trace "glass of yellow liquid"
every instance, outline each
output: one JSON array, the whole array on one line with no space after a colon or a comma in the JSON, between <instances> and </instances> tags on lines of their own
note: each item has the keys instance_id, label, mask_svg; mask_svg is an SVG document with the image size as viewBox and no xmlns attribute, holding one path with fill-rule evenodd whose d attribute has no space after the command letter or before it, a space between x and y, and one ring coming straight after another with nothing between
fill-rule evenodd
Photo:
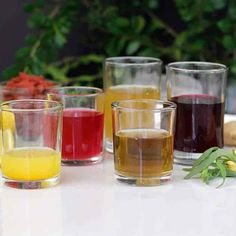
<instances>
[{"instance_id":1,"label":"glass of yellow liquid","mask_svg":"<svg viewBox=\"0 0 236 236\"><path fill-rule=\"evenodd\" d=\"M58 184L60 179L61 159L61 133L62 105L56 101L29 99L22 100L14 100L2 103L0 118L2 138L2 153L1 157L2 177L4 183L9 186L17 188L30 189L46 188Z\"/></svg>"},{"instance_id":2,"label":"glass of yellow liquid","mask_svg":"<svg viewBox=\"0 0 236 236\"><path fill-rule=\"evenodd\" d=\"M175 103L149 99L137 99L135 100L123 100L112 103L113 131L114 159L115 172L116 178L120 181L131 184L147 186L160 185L169 182L171 178L173 166L173 144L174 126L176 107Z\"/></svg>"},{"instance_id":3,"label":"glass of yellow liquid","mask_svg":"<svg viewBox=\"0 0 236 236\"><path fill-rule=\"evenodd\" d=\"M115 101L127 99L160 99L160 89L162 64L161 60L156 58L142 57L114 57L105 59L103 82L105 94L105 147L106 151L113 153L112 130L112 118L111 103Z\"/></svg>"}]
</instances>

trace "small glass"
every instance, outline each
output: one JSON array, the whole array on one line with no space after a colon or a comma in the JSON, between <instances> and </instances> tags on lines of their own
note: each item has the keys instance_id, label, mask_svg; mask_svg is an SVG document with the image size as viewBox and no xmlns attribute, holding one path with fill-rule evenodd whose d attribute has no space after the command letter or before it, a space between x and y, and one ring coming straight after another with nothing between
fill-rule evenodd
<instances>
[{"instance_id":1,"label":"small glass","mask_svg":"<svg viewBox=\"0 0 236 236\"><path fill-rule=\"evenodd\" d=\"M61 149L61 129L62 107L60 103L54 101L42 100L25 99L23 100L14 100L7 102L1 103L1 129L3 145L2 164L2 179L6 185L17 188L32 189L43 188L55 185L59 182L60 177Z\"/></svg>"},{"instance_id":2,"label":"small glass","mask_svg":"<svg viewBox=\"0 0 236 236\"><path fill-rule=\"evenodd\" d=\"M113 152L112 133L112 126L111 103L115 101L129 99L160 99L160 89L162 65L162 61L160 59L147 57L113 57L105 59L103 82L105 94L105 147L108 152Z\"/></svg>"},{"instance_id":3,"label":"small glass","mask_svg":"<svg viewBox=\"0 0 236 236\"><path fill-rule=\"evenodd\" d=\"M176 128L174 144L174 152L175 162L179 164L192 165L197 158L207 149L214 146L223 147L224 143L223 138L224 112L225 93L227 72L226 66L221 64L206 62L190 62L176 62L168 64L166 68L167 84L167 96L169 100L177 104Z\"/></svg>"},{"instance_id":4,"label":"small glass","mask_svg":"<svg viewBox=\"0 0 236 236\"><path fill-rule=\"evenodd\" d=\"M101 89L93 87L81 87L75 86L73 87L63 87L55 89L49 91L48 96L49 100L54 100L59 101L64 105L63 118L62 147L62 163L70 165L84 165L93 164L102 161L104 123L104 97L103 92Z\"/></svg>"},{"instance_id":5,"label":"small glass","mask_svg":"<svg viewBox=\"0 0 236 236\"><path fill-rule=\"evenodd\" d=\"M137 100L125 100L114 102L112 104L113 128L114 160L116 178L120 181L131 184L148 186L159 185L169 182L171 178L173 166L173 144L174 126L176 105L171 102L148 99L139 99Z\"/></svg>"}]
</instances>

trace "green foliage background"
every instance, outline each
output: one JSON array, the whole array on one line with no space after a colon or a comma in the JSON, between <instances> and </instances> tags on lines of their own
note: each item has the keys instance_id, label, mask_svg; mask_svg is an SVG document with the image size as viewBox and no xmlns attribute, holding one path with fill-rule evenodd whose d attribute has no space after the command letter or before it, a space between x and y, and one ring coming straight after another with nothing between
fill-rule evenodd
<instances>
[{"instance_id":1,"label":"green foliage background","mask_svg":"<svg viewBox=\"0 0 236 236\"><path fill-rule=\"evenodd\" d=\"M159 57L166 63L170 61L189 60L195 60L219 62L225 64L230 67L230 78L236 78L236 0L173 0L175 8L184 27L180 30L164 21L160 16L160 4L162 0L120 0L116 1L94 0L37 0L24 6L25 11L29 13L28 26L32 31L26 38L26 46L17 50L15 64L3 72L4 79L8 79L18 74L19 70L35 74L42 74L56 81L66 84L72 84L92 85L101 83L102 71L102 63L105 57L124 55L133 55ZM78 29L78 25L82 25L86 30L86 34L80 35L77 40L79 49L84 47L88 50L80 55L68 55L63 58L61 52L68 41L72 30Z\"/></svg>"}]
</instances>

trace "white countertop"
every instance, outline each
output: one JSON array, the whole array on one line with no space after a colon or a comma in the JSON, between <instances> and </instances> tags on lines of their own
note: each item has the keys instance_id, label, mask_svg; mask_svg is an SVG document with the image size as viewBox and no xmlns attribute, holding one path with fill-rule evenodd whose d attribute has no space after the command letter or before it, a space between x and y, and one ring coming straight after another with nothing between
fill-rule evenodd
<instances>
[{"instance_id":1,"label":"white countertop","mask_svg":"<svg viewBox=\"0 0 236 236\"><path fill-rule=\"evenodd\" d=\"M222 188L216 189L217 181L208 187L198 179L188 180L182 179L185 173L180 166L174 166L174 173L172 183L156 187L136 187L117 182L113 174L113 158L106 153L103 163L91 166L69 167L63 165L61 184L52 188L37 190L19 190L0 185L0 236L97 236L180 236L199 236L236 235L236 178L227 179L225 184Z\"/></svg>"},{"instance_id":2,"label":"white countertop","mask_svg":"<svg viewBox=\"0 0 236 236\"><path fill-rule=\"evenodd\" d=\"M229 179L221 189L215 189L216 182L214 186L208 186L197 180L183 180L184 173L181 166L175 166L173 180L171 184L155 187L135 187L117 182L113 175L113 159L106 155L104 162L93 166L73 167L63 167L61 185L52 188L39 190L20 190L2 186L0 190L0 236L7 236L63 236L72 236L76 235L89 236L121 236L184 235L190 236L195 235L226 235L236 235L236 179Z\"/></svg>"}]
</instances>

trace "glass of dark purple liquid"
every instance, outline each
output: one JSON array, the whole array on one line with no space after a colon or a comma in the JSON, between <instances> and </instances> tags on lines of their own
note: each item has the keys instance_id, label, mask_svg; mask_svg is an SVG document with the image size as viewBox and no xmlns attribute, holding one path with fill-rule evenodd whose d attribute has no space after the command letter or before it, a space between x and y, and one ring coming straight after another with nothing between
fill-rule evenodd
<instances>
[{"instance_id":1,"label":"glass of dark purple liquid","mask_svg":"<svg viewBox=\"0 0 236 236\"><path fill-rule=\"evenodd\" d=\"M225 92L227 73L227 68L225 65L221 64L206 62L187 62L176 62L168 64L166 68L167 84L167 96L169 100L177 104L176 126L175 130L174 147L174 151L175 163L186 165L192 165L195 160L207 149L214 146L223 147L224 143L223 138L224 110Z\"/></svg>"}]
</instances>

